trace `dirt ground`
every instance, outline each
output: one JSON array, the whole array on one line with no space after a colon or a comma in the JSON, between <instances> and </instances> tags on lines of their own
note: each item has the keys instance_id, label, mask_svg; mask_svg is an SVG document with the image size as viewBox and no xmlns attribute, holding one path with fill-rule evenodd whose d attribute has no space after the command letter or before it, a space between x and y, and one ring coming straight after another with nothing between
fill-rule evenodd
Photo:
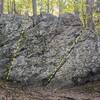
<instances>
[{"instance_id":1,"label":"dirt ground","mask_svg":"<svg viewBox=\"0 0 100 100\"><path fill-rule=\"evenodd\" d=\"M65 87L61 88L57 88L41 87L25 86L24 87L20 86L11 85L11 84L3 82L0 82L0 100L100 100L100 80L99 82L89 83L83 86L79 86L71 88Z\"/></svg>"}]
</instances>

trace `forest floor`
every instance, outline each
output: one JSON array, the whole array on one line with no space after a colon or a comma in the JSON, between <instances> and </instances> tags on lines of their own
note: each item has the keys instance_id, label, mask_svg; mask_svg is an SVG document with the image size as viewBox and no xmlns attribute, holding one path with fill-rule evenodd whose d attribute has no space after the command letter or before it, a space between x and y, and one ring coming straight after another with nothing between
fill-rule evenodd
<instances>
[{"instance_id":1,"label":"forest floor","mask_svg":"<svg viewBox=\"0 0 100 100\"><path fill-rule=\"evenodd\" d=\"M18 86L17 87L8 83L0 82L0 100L100 100L100 80L99 82L89 83L83 86L79 86L71 88L64 87L62 88L54 88L56 89L52 88L54 89L47 87L36 87L38 88L31 86L24 87Z\"/></svg>"}]
</instances>

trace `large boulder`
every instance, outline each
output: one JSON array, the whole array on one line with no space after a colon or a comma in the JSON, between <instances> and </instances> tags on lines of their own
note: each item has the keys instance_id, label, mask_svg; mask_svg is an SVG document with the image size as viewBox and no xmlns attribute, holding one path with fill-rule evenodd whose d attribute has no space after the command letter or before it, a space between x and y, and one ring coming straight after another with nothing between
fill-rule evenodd
<instances>
[{"instance_id":1,"label":"large boulder","mask_svg":"<svg viewBox=\"0 0 100 100\"><path fill-rule=\"evenodd\" d=\"M34 19L24 16L4 15L0 16L0 78L2 78L25 84L44 85L46 81L47 83L49 80L51 85L74 85L85 84L86 82L98 80L100 79L100 37L98 36L92 31L88 29L84 29L82 28L82 24L79 18L72 14L66 14L62 15L58 18L52 15L47 14L43 14L39 16L38 15L37 21L38 20L35 26L33 25ZM61 63L63 59L64 60L66 61L58 68L58 67ZM55 71L57 71L55 75L54 76Z\"/></svg>"}]
</instances>

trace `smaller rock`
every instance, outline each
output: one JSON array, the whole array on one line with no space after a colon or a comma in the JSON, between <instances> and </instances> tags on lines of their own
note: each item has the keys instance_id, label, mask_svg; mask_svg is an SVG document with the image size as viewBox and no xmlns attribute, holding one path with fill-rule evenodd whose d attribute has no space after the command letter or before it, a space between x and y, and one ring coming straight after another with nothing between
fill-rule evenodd
<instances>
[{"instance_id":1,"label":"smaller rock","mask_svg":"<svg viewBox=\"0 0 100 100\"><path fill-rule=\"evenodd\" d=\"M0 95L0 100L6 100L6 97L2 95Z\"/></svg>"},{"instance_id":2,"label":"smaller rock","mask_svg":"<svg viewBox=\"0 0 100 100\"><path fill-rule=\"evenodd\" d=\"M75 99L71 97L67 97L67 100L75 100Z\"/></svg>"},{"instance_id":3,"label":"smaller rock","mask_svg":"<svg viewBox=\"0 0 100 100\"><path fill-rule=\"evenodd\" d=\"M80 100L92 100L88 98L87 98L83 98Z\"/></svg>"}]
</instances>

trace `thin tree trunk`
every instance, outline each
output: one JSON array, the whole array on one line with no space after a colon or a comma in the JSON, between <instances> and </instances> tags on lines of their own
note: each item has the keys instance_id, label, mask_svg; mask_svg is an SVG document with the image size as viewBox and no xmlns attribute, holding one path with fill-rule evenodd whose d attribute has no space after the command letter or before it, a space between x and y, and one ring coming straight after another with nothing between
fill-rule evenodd
<instances>
[{"instance_id":1,"label":"thin tree trunk","mask_svg":"<svg viewBox=\"0 0 100 100\"><path fill-rule=\"evenodd\" d=\"M83 27L86 28L86 14L84 8L84 0L81 0L82 7L81 12L82 10L82 15Z\"/></svg>"},{"instance_id":2,"label":"thin tree trunk","mask_svg":"<svg viewBox=\"0 0 100 100\"><path fill-rule=\"evenodd\" d=\"M37 4L36 0L32 0L33 13L34 18L33 25L34 27L36 25L37 21Z\"/></svg>"},{"instance_id":3,"label":"thin tree trunk","mask_svg":"<svg viewBox=\"0 0 100 100\"><path fill-rule=\"evenodd\" d=\"M78 0L75 0L74 3L74 14L78 17L79 17L79 13L78 4Z\"/></svg>"},{"instance_id":4,"label":"thin tree trunk","mask_svg":"<svg viewBox=\"0 0 100 100\"><path fill-rule=\"evenodd\" d=\"M86 0L86 9L87 21L87 27L91 29L92 30L94 30L94 26L93 17L93 12L94 4L94 0Z\"/></svg>"},{"instance_id":5,"label":"thin tree trunk","mask_svg":"<svg viewBox=\"0 0 100 100\"><path fill-rule=\"evenodd\" d=\"M96 13L100 13L100 0L96 0L95 4L96 6L95 5Z\"/></svg>"},{"instance_id":6,"label":"thin tree trunk","mask_svg":"<svg viewBox=\"0 0 100 100\"><path fill-rule=\"evenodd\" d=\"M42 13L43 9L43 1L41 0L40 3L40 15Z\"/></svg>"},{"instance_id":7,"label":"thin tree trunk","mask_svg":"<svg viewBox=\"0 0 100 100\"><path fill-rule=\"evenodd\" d=\"M49 3L50 1L51 0L47 0L47 13L49 13L50 7Z\"/></svg>"},{"instance_id":8,"label":"thin tree trunk","mask_svg":"<svg viewBox=\"0 0 100 100\"><path fill-rule=\"evenodd\" d=\"M8 15L10 12L10 5L9 0L7 0L7 7Z\"/></svg>"},{"instance_id":9,"label":"thin tree trunk","mask_svg":"<svg viewBox=\"0 0 100 100\"><path fill-rule=\"evenodd\" d=\"M12 14L12 2L13 1L9 0L9 14Z\"/></svg>"},{"instance_id":10,"label":"thin tree trunk","mask_svg":"<svg viewBox=\"0 0 100 100\"><path fill-rule=\"evenodd\" d=\"M37 4L36 0L32 0L33 13L34 16L37 16Z\"/></svg>"},{"instance_id":11,"label":"thin tree trunk","mask_svg":"<svg viewBox=\"0 0 100 100\"><path fill-rule=\"evenodd\" d=\"M4 13L3 12L3 2L5 1L1 0L0 1L0 14Z\"/></svg>"},{"instance_id":12,"label":"thin tree trunk","mask_svg":"<svg viewBox=\"0 0 100 100\"><path fill-rule=\"evenodd\" d=\"M59 15L63 14L62 13L62 8L61 4L62 0L58 0L59 4Z\"/></svg>"},{"instance_id":13,"label":"thin tree trunk","mask_svg":"<svg viewBox=\"0 0 100 100\"><path fill-rule=\"evenodd\" d=\"M12 13L15 14L17 13L16 9L16 5L15 0L13 0L12 3Z\"/></svg>"}]
</instances>

